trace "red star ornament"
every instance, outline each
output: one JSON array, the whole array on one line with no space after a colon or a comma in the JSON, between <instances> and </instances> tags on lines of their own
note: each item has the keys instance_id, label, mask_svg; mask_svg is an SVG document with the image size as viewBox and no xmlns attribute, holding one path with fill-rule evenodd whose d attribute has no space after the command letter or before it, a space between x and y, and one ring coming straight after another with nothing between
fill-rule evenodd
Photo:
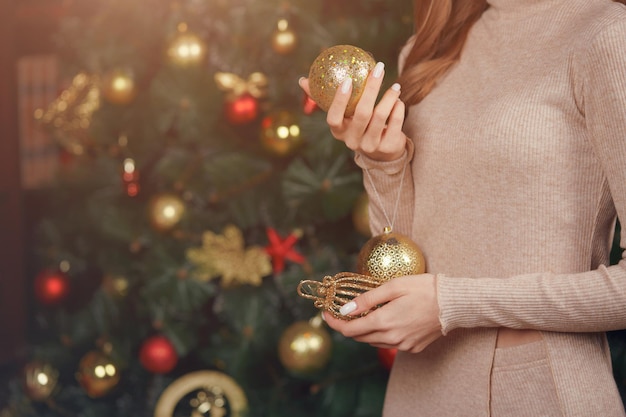
<instances>
[{"instance_id":1,"label":"red star ornament","mask_svg":"<svg viewBox=\"0 0 626 417\"><path fill-rule=\"evenodd\" d=\"M267 234L269 242L269 245L265 247L266 253L271 256L274 272L276 274L280 274L284 269L286 259L300 264L305 262L305 258L300 253L293 249L293 247L299 238L297 234L292 233L284 239L279 236L275 229L271 228L267 228Z\"/></svg>"}]
</instances>

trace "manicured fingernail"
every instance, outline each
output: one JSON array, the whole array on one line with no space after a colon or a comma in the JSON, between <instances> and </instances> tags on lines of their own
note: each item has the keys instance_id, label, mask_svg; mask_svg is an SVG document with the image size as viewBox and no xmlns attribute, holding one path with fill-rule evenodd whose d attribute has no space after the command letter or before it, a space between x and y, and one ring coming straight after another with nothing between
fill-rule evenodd
<instances>
[{"instance_id":1,"label":"manicured fingernail","mask_svg":"<svg viewBox=\"0 0 626 417\"><path fill-rule=\"evenodd\" d=\"M301 85L303 80L306 78L304 77L300 77L298 80L298 84Z\"/></svg>"},{"instance_id":2,"label":"manicured fingernail","mask_svg":"<svg viewBox=\"0 0 626 417\"><path fill-rule=\"evenodd\" d=\"M323 321L326 321L325 315L323 311L321 313L321 317Z\"/></svg>"},{"instance_id":3,"label":"manicured fingernail","mask_svg":"<svg viewBox=\"0 0 626 417\"><path fill-rule=\"evenodd\" d=\"M391 89L397 92L399 92L401 89L401 85L398 83L394 83L391 87Z\"/></svg>"},{"instance_id":4,"label":"manicured fingernail","mask_svg":"<svg viewBox=\"0 0 626 417\"><path fill-rule=\"evenodd\" d=\"M342 82L341 86L341 90L344 94L349 92L352 85L352 79L353 78L349 77Z\"/></svg>"},{"instance_id":5,"label":"manicured fingernail","mask_svg":"<svg viewBox=\"0 0 626 417\"><path fill-rule=\"evenodd\" d=\"M380 62L378 62L375 66L373 71L373 75L375 78L379 78L382 76L384 68L384 63Z\"/></svg>"},{"instance_id":6,"label":"manicured fingernail","mask_svg":"<svg viewBox=\"0 0 626 417\"><path fill-rule=\"evenodd\" d=\"M340 313L343 315L347 315L356 310L357 306L355 302L354 301L350 301L342 306L340 309Z\"/></svg>"}]
</instances>

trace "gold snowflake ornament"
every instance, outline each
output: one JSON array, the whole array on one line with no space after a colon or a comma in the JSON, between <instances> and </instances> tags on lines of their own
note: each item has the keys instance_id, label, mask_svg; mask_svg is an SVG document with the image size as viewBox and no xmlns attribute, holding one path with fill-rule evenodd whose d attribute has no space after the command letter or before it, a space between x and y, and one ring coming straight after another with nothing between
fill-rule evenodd
<instances>
[{"instance_id":1,"label":"gold snowflake ornament","mask_svg":"<svg viewBox=\"0 0 626 417\"><path fill-rule=\"evenodd\" d=\"M230 225L225 227L222 236L206 230L203 234L201 247L187 249L187 259L196 266L194 273L195 278L202 281L206 281L221 277L221 285L225 288L239 284L247 284L255 286L261 286L262 278L272 272L270 258L263 247L253 246L246 248L242 233L236 226Z\"/></svg>"}]
</instances>

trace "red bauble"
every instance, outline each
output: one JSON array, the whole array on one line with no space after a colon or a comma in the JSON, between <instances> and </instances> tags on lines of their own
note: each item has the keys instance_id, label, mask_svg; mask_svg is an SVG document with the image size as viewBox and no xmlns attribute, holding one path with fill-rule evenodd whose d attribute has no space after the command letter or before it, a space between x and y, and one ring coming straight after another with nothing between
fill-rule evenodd
<instances>
[{"instance_id":1,"label":"red bauble","mask_svg":"<svg viewBox=\"0 0 626 417\"><path fill-rule=\"evenodd\" d=\"M225 114L227 119L231 124L238 125L246 124L256 120L259 114L259 103L257 99L248 93L245 93L231 100L226 101L225 106Z\"/></svg>"},{"instance_id":2,"label":"red bauble","mask_svg":"<svg viewBox=\"0 0 626 417\"><path fill-rule=\"evenodd\" d=\"M387 370L391 369L397 353L397 349L392 349L378 348L377 352L379 361Z\"/></svg>"},{"instance_id":3,"label":"red bauble","mask_svg":"<svg viewBox=\"0 0 626 417\"><path fill-rule=\"evenodd\" d=\"M34 291L36 297L40 303L47 306L51 306L59 304L66 298L69 293L70 287L68 277L63 273L59 271L44 269L36 277L34 281Z\"/></svg>"},{"instance_id":4,"label":"red bauble","mask_svg":"<svg viewBox=\"0 0 626 417\"><path fill-rule=\"evenodd\" d=\"M178 361L178 355L172 343L165 336L153 336L144 341L139 353L139 359L144 368L151 372L158 374L165 374L174 369Z\"/></svg>"},{"instance_id":5,"label":"red bauble","mask_svg":"<svg viewBox=\"0 0 626 417\"><path fill-rule=\"evenodd\" d=\"M316 102L309 96L305 94L304 96L303 103L303 111L305 115L310 115L314 113L315 111L319 110L319 108Z\"/></svg>"}]
</instances>

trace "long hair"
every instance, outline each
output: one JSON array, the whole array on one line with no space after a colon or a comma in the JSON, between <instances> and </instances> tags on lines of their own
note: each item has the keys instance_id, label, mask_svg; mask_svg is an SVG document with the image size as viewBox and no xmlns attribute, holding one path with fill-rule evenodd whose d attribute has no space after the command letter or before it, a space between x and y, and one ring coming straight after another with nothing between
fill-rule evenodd
<instances>
[{"instance_id":1,"label":"long hair","mask_svg":"<svg viewBox=\"0 0 626 417\"><path fill-rule=\"evenodd\" d=\"M404 61L399 81L402 86L402 100L408 105L417 104L432 90L436 83L459 58L471 27L488 7L487 0L414 0L415 40ZM614 0L625 5L626 0Z\"/></svg>"}]
</instances>

